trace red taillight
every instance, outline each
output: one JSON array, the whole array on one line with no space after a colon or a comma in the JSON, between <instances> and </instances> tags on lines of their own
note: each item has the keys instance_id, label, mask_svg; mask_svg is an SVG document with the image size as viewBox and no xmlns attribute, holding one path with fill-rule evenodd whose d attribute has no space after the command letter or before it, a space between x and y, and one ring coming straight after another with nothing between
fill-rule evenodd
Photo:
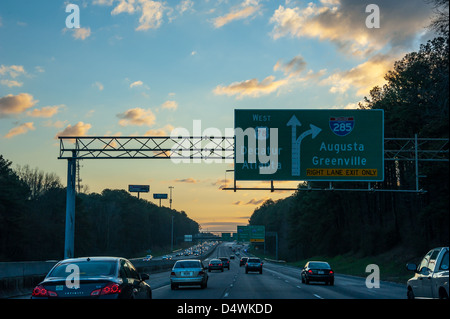
<instances>
[{"instance_id":1,"label":"red taillight","mask_svg":"<svg viewBox=\"0 0 450 319\"><path fill-rule=\"evenodd\" d=\"M117 294L121 292L120 286L114 283L109 283L111 284L108 284L104 287L100 289L97 289L91 292L91 296L106 295L113 294Z\"/></svg>"},{"instance_id":2,"label":"red taillight","mask_svg":"<svg viewBox=\"0 0 450 319\"><path fill-rule=\"evenodd\" d=\"M308 271L309 274L313 274L313 272L311 269L309 270Z\"/></svg>"},{"instance_id":3,"label":"red taillight","mask_svg":"<svg viewBox=\"0 0 450 319\"><path fill-rule=\"evenodd\" d=\"M204 271L202 270L200 271L199 271L198 275L204 275Z\"/></svg>"},{"instance_id":4,"label":"red taillight","mask_svg":"<svg viewBox=\"0 0 450 319\"><path fill-rule=\"evenodd\" d=\"M331 270L330 269L329 274L333 274L335 273Z\"/></svg>"},{"instance_id":5,"label":"red taillight","mask_svg":"<svg viewBox=\"0 0 450 319\"><path fill-rule=\"evenodd\" d=\"M222 264L218 264L218 266L224 266Z\"/></svg>"},{"instance_id":6,"label":"red taillight","mask_svg":"<svg viewBox=\"0 0 450 319\"><path fill-rule=\"evenodd\" d=\"M173 270L171 273L171 276L175 276L175 272Z\"/></svg>"},{"instance_id":7,"label":"red taillight","mask_svg":"<svg viewBox=\"0 0 450 319\"><path fill-rule=\"evenodd\" d=\"M46 289L42 285L38 285L33 289L32 296L37 297L56 297L57 295L57 293Z\"/></svg>"}]
</instances>

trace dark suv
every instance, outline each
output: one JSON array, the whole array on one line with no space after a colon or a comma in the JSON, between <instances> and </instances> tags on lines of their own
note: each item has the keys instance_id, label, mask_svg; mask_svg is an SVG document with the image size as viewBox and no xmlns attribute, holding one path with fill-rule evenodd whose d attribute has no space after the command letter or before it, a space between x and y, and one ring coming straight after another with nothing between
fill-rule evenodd
<instances>
[{"instance_id":1,"label":"dark suv","mask_svg":"<svg viewBox=\"0 0 450 319\"><path fill-rule=\"evenodd\" d=\"M223 268L228 268L229 271L230 269L230 260L226 257L220 257L217 259L220 259L223 263Z\"/></svg>"},{"instance_id":2,"label":"dark suv","mask_svg":"<svg viewBox=\"0 0 450 319\"><path fill-rule=\"evenodd\" d=\"M249 271L256 271L262 274L262 265L263 265L262 261L258 258L248 258L248 259L245 265L245 271L246 275Z\"/></svg>"}]
</instances>

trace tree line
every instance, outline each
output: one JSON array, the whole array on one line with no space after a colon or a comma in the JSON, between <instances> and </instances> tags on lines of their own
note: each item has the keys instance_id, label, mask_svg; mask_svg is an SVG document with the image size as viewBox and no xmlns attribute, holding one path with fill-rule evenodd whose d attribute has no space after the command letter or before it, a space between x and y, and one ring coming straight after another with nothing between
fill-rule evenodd
<instances>
[{"instance_id":1,"label":"tree line","mask_svg":"<svg viewBox=\"0 0 450 319\"><path fill-rule=\"evenodd\" d=\"M360 192L298 191L291 196L277 201L269 200L255 210L248 222L252 225L265 225L267 231L274 231L278 233L280 258L290 260L301 259L319 255L332 256L348 253L356 253L368 256L379 254L398 246L420 255L434 246L448 246L449 238L449 162L419 162L420 188L426 190L426 194L385 192ZM417 52L411 52L395 63L394 68L385 75L386 84L382 87L374 87L359 105L359 109L383 109L385 117L385 137L394 138L412 138L417 134L419 138L448 138L449 130L449 48L448 25L448 1L440 1L447 6L446 20L444 10L433 22L432 27L437 31L439 36L421 45ZM375 188L392 189L415 189L415 163L410 161L385 161L385 182L373 184ZM270 237L266 239L266 249L273 254L275 250L274 238ZM362 187L356 183L336 184L336 188ZM315 182L309 186L326 188L325 183ZM448 157L448 143L445 149Z\"/></svg>"},{"instance_id":2,"label":"tree line","mask_svg":"<svg viewBox=\"0 0 450 319\"><path fill-rule=\"evenodd\" d=\"M179 242L185 234L198 234L200 225L188 217L184 211L180 212L166 207L160 207L148 201L136 197L123 190L104 189L102 193L76 194L75 256L110 255L117 255L130 258L141 256L151 250L158 250L170 247L172 218L174 222L174 243ZM12 169L12 162L0 155L0 261L40 260L63 259L65 229L66 191L56 174L43 172L38 169L32 169L28 166Z\"/></svg>"}]
</instances>

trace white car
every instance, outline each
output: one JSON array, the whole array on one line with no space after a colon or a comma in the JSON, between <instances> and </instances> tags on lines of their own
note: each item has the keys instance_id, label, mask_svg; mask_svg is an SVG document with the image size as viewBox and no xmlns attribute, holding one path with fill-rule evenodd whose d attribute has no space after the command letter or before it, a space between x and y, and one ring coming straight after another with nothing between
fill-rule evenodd
<instances>
[{"instance_id":1,"label":"white car","mask_svg":"<svg viewBox=\"0 0 450 319\"><path fill-rule=\"evenodd\" d=\"M439 247L431 250L426 254L419 265L413 264L414 263L407 264L407 269L415 272L415 276L408 280L407 285L407 295L408 299L421 298L431 298L448 299L449 295L449 247Z\"/></svg>"}]
</instances>

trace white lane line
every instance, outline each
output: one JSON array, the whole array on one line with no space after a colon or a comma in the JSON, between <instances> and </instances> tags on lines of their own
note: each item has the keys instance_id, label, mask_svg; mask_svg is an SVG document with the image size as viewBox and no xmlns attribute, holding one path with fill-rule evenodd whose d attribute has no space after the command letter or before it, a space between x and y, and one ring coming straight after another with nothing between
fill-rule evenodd
<instances>
[{"instance_id":1,"label":"white lane line","mask_svg":"<svg viewBox=\"0 0 450 319\"><path fill-rule=\"evenodd\" d=\"M322 297L316 294L314 294L314 296L320 299L324 299Z\"/></svg>"}]
</instances>

